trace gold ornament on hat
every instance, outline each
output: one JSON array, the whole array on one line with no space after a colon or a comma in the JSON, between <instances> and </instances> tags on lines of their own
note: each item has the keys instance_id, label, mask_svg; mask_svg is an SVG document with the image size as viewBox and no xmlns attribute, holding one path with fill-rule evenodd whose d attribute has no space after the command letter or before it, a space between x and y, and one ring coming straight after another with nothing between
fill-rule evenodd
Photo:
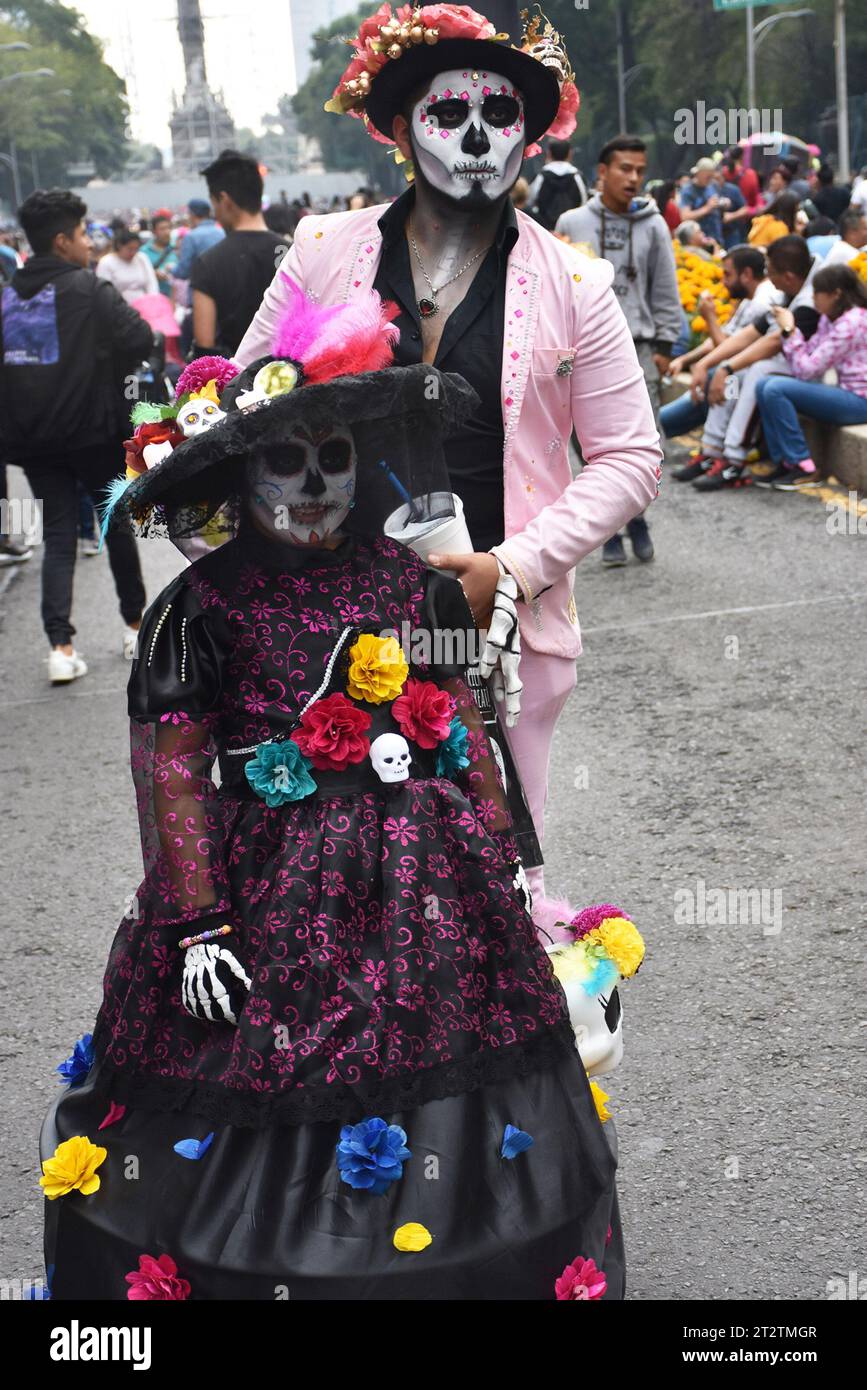
<instances>
[{"instance_id":1,"label":"gold ornament on hat","mask_svg":"<svg viewBox=\"0 0 867 1390\"><path fill-rule=\"evenodd\" d=\"M524 28L520 49L553 70L561 87L568 81L574 81L574 74L564 44L558 31L556 31L538 6L539 13L531 18L527 9L519 12Z\"/></svg>"}]
</instances>

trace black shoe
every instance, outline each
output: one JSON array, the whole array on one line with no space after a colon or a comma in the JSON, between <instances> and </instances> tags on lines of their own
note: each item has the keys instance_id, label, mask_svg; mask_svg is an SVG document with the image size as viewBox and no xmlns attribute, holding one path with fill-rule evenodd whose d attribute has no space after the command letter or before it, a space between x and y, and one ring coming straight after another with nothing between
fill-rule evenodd
<instances>
[{"instance_id":1,"label":"black shoe","mask_svg":"<svg viewBox=\"0 0 867 1390\"><path fill-rule=\"evenodd\" d=\"M793 467L784 469L784 474L773 483L774 490L791 491L798 491L805 487L811 487L820 486L822 479L814 463L810 469L806 469L799 463Z\"/></svg>"},{"instance_id":2,"label":"black shoe","mask_svg":"<svg viewBox=\"0 0 867 1390\"><path fill-rule=\"evenodd\" d=\"M671 471L670 476L679 481L692 481L706 473L714 462L714 456L698 452L690 455L688 462Z\"/></svg>"},{"instance_id":3,"label":"black shoe","mask_svg":"<svg viewBox=\"0 0 867 1390\"><path fill-rule=\"evenodd\" d=\"M627 557L621 536L617 534L604 543L602 554L602 566L611 567L627 565Z\"/></svg>"},{"instance_id":4,"label":"black shoe","mask_svg":"<svg viewBox=\"0 0 867 1390\"><path fill-rule=\"evenodd\" d=\"M771 489L776 482L787 476L789 471L786 467L784 463L780 462L775 465L770 473L760 476L751 473L754 485L760 488Z\"/></svg>"},{"instance_id":5,"label":"black shoe","mask_svg":"<svg viewBox=\"0 0 867 1390\"><path fill-rule=\"evenodd\" d=\"M636 559L642 562L651 561L654 557L654 548L647 524L643 517L637 517L627 523L627 530Z\"/></svg>"},{"instance_id":6,"label":"black shoe","mask_svg":"<svg viewBox=\"0 0 867 1390\"><path fill-rule=\"evenodd\" d=\"M697 490L705 492L749 486L753 481L751 475L745 470L745 465L730 463L723 458L718 458L704 476L694 481L692 486Z\"/></svg>"}]
</instances>

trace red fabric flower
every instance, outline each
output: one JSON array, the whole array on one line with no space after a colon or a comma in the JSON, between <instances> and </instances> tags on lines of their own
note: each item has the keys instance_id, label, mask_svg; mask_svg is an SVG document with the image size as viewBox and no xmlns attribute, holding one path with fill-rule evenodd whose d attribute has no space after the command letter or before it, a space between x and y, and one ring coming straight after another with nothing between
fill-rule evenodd
<instances>
[{"instance_id":1,"label":"red fabric flower","mask_svg":"<svg viewBox=\"0 0 867 1390\"><path fill-rule=\"evenodd\" d=\"M188 1281L177 1276L177 1266L168 1254L164 1254L157 1258L142 1253L139 1258L139 1270L126 1274L125 1278L130 1286L126 1299L134 1301L183 1301L189 1298L191 1287Z\"/></svg>"},{"instance_id":2,"label":"red fabric flower","mask_svg":"<svg viewBox=\"0 0 867 1390\"><path fill-rule=\"evenodd\" d=\"M580 97L574 82L566 80L561 89L560 102L557 115L546 133L549 138L567 139L575 130L580 102Z\"/></svg>"},{"instance_id":3,"label":"red fabric flower","mask_svg":"<svg viewBox=\"0 0 867 1390\"><path fill-rule=\"evenodd\" d=\"M449 736L453 709L453 702L451 696L431 681L421 681L410 678L406 681L402 694L392 704L392 714L405 737L414 741L422 748L432 749Z\"/></svg>"},{"instance_id":4,"label":"red fabric flower","mask_svg":"<svg viewBox=\"0 0 867 1390\"><path fill-rule=\"evenodd\" d=\"M148 466L143 459L143 451L147 445L170 442L173 448L184 442L185 437L174 419L170 419L144 424L137 428L132 439L124 441L125 461L127 469L137 474L146 472Z\"/></svg>"},{"instance_id":5,"label":"red fabric flower","mask_svg":"<svg viewBox=\"0 0 867 1390\"><path fill-rule=\"evenodd\" d=\"M607 1280L603 1271L598 1270L593 1260L578 1256L571 1264L567 1265L555 1283L555 1292L557 1301L587 1301L600 1299L607 1289Z\"/></svg>"},{"instance_id":6,"label":"red fabric flower","mask_svg":"<svg viewBox=\"0 0 867 1390\"><path fill-rule=\"evenodd\" d=\"M339 692L315 703L302 717L300 725L290 736L318 770L344 771L349 765L361 762L368 754L370 745L366 733L371 724L371 716L356 706L344 695Z\"/></svg>"}]
</instances>

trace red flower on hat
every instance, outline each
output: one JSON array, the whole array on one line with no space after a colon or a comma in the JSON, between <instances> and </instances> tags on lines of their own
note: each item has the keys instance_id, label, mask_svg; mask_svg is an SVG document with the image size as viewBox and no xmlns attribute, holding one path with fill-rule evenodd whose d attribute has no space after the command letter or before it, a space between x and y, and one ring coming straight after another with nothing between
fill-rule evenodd
<instances>
[{"instance_id":1,"label":"red flower on hat","mask_svg":"<svg viewBox=\"0 0 867 1390\"><path fill-rule=\"evenodd\" d=\"M316 769L342 771L349 765L361 762L368 754L370 745L366 733L371 724L371 716L356 706L340 692L316 702L302 717L299 727L292 732L291 738L311 761Z\"/></svg>"},{"instance_id":2,"label":"red flower on hat","mask_svg":"<svg viewBox=\"0 0 867 1390\"><path fill-rule=\"evenodd\" d=\"M402 694L392 704L392 714L405 737L414 741L422 748L433 749L449 736L454 707L451 696L431 681L421 681L410 678L405 683Z\"/></svg>"},{"instance_id":3,"label":"red flower on hat","mask_svg":"<svg viewBox=\"0 0 867 1390\"><path fill-rule=\"evenodd\" d=\"M128 473L143 474L149 468L143 457L144 450L148 445L169 442L173 448L184 442L185 437L173 417L166 420L143 424L136 429L133 438L124 441L125 461Z\"/></svg>"},{"instance_id":4,"label":"red flower on hat","mask_svg":"<svg viewBox=\"0 0 867 1390\"><path fill-rule=\"evenodd\" d=\"M574 82L566 80L561 89L560 103L557 115L546 133L548 137L558 139L566 139L574 132L577 122L577 115L580 104L580 96Z\"/></svg>"}]
</instances>

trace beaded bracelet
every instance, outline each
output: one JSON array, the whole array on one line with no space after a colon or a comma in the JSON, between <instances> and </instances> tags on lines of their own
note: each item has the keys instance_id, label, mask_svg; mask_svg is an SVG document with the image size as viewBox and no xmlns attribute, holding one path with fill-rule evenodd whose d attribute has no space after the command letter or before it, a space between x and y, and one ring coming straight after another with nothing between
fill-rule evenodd
<instances>
[{"instance_id":1,"label":"beaded bracelet","mask_svg":"<svg viewBox=\"0 0 867 1390\"><path fill-rule=\"evenodd\" d=\"M224 925L216 929L207 930L198 935L187 937L178 942L180 949L186 949L192 946L205 943L212 940L232 933L234 928L229 925Z\"/></svg>"}]
</instances>

